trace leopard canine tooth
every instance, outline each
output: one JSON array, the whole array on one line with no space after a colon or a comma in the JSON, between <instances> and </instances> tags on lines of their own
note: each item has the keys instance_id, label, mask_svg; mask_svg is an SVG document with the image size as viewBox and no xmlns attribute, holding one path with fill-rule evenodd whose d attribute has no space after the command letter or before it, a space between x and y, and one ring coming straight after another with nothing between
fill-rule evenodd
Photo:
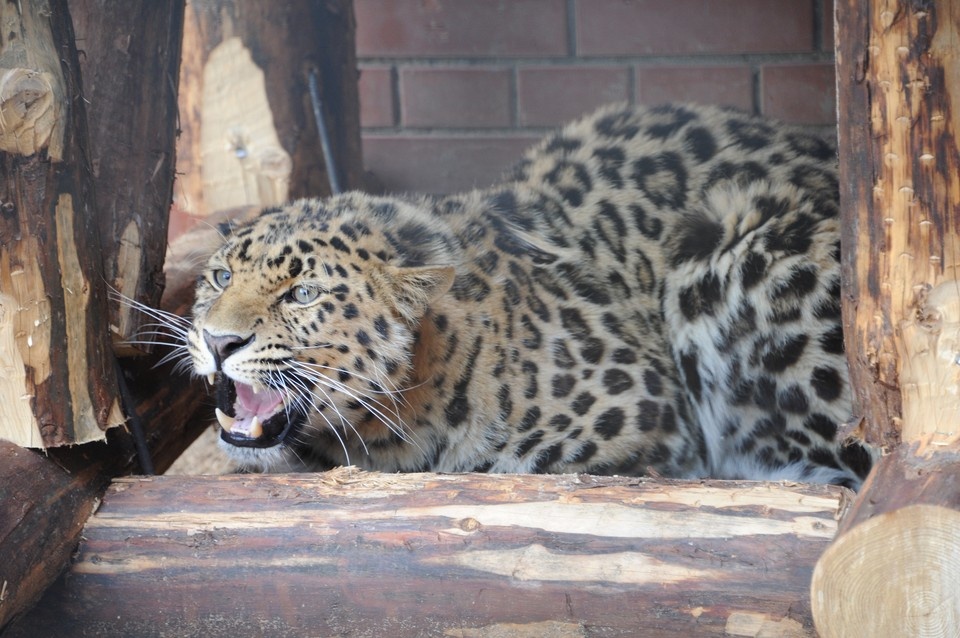
<instances>
[{"instance_id":1,"label":"leopard canine tooth","mask_svg":"<svg viewBox=\"0 0 960 638\"><path fill-rule=\"evenodd\" d=\"M218 421L221 426L225 431L230 432L234 425L236 420L234 417L231 417L222 411L218 406L215 410L215 414Z\"/></svg>"},{"instance_id":2,"label":"leopard canine tooth","mask_svg":"<svg viewBox=\"0 0 960 638\"><path fill-rule=\"evenodd\" d=\"M214 373L209 373L206 378L208 382L211 386L215 385L216 381L216 374Z\"/></svg>"},{"instance_id":3,"label":"leopard canine tooth","mask_svg":"<svg viewBox=\"0 0 960 638\"><path fill-rule=\"evenodd\" d=\"M262 425L258 416L254 415L251 421L249 430L248 435L251 438L259 438L263 433L263 429Z\"/></svg>"}]
</instances>

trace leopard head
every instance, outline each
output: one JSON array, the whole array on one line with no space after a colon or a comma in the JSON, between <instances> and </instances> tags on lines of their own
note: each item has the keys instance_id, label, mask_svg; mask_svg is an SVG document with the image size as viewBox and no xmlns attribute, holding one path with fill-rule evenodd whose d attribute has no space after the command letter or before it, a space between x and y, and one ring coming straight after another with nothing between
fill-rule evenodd
<instances>
[{"instance_id":1,"label":"leopard head","mask_svg":"<svg viewBox=\"0 0 960 638\"><path fill-rule=\"evenodd\" d=\"M192 324L186 337L195 372L214 386L221 445L240 466L257 471L302 469L321 447L334 441L342 448L344 462L350 462L350 452L385 437L404 437L408 435L398 409L399 393L410 376L418 323L432 301L449 289L454 278L454 267L443 264L446 240L425 231L409 251L392 233L378 229L377 217L369 212L378 200L358 202L345 198L328 206L312 199L265 212L254 221L231 232L209 260L197 284ZM339 454L325 454L323 458L341 458Z\"/></svg>"}]
</instances>

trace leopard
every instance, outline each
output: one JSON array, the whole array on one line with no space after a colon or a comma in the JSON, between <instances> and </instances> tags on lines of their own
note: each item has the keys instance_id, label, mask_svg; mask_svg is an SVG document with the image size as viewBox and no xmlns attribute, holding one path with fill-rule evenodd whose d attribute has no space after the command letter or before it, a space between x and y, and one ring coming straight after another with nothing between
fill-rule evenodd
<instances>
[{"instance_id":1,"label":"leopard","mask_svg":"<svg viewBox=\"0 0 960 638\"><path fill-rule=\"evenodd\" d=\"M268 207L250 222L222 227L223 238L198 278L186 345L194 373L210 383L221 447L241 470L252 472L321 471L345 465L386 472L558 473L819 482L859 488L876 456L864 442L840 434L852 411L841 316L837 152L834 140L803 128L725 107L677 103L651 107L615 103L588 114L547 135L495 184L450 195L345 193Z\"/></svg>"}]
</instances>

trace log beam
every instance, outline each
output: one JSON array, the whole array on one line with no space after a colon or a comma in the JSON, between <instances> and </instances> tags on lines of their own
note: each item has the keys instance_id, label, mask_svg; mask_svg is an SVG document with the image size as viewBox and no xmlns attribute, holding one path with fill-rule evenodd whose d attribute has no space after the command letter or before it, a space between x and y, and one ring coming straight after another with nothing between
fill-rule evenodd
<instances>
[{"instance_id":1,"label":"log beam","mask_svg":"<svg viewBox=\"0 0 960 638\"><path fill-rule=\"evenodd\" d=\"M277 5L251 0L198 0L188 3L184 31L184 51L180 83L181 132L177 144L178 185L174 195L175 215L170 224L190 225L190 219L237 207L278 205L295 198L331 195L330 181L310 91L311 74L316 80L331 153L336 160L336 177L342 190L361 188L362 170L353 7L349 0L308 1L296 0Z\"/></svg>"},{"instance_id":2,"label":"log beam","mask_svg":"<svg viewBox=\"0 0 960 638\"><path fill-rule=\"evenodd\" d=\"M103 271L109 285L124 296L154 308L159 306L164 284L163 267L174 178L175 140L177 125L177 87L183 26L184 0L69 0L79 49L90 140L90 161L97 194L99 231L104 240ZM117 354L141 354L146 348L141 342L148 339L150 317L115 299L110 304L110 331Z\"/></svg>"},{"instance_id":3,"label":"log beam","mask_svg":"<svg viewBox=\"0 0 960 638\"><path fill-rule=\"evenodd\" d=\"M819 561L810 587L816 627L824 637L855 635L944 636L960 627L960 427L960 149L960 8L958 0L837 0L837 42L845 336L857 406L863 416L860 429L867 440L888 452L867 480L836 541Z\"/></svg>"},{"instance_id":4,"label":"log beam","mask_svg":"<svg viewBox=\"0 0 960 638\"><path fill-rule=\"evenodd\" d=\"M686 482L567 476L375 474L348 468L315 475L126 478L115 481L84 529L82 542L69 570L30 613L10 629L10 636L57 635L61 636L202 635L213 637L267 633L274 635L491 636L495 635L624 636L814 636L806 593L812 564L832 538L850 492L836 487L740 482Z\"/></svg>"},{"instance_id":5,"label":"log beam","mask_svg":"<svg viewBox=\"0 0 960 638\"><path fill-rule=\"evenodd\" d=\"M38 2L1 3L0 16L4 30L0 52L0 207L0 437L25 446L52 447L105 439L105 429L123 423L118 397L113 354L106 336L107 298L95 221L96 205L89 170L87 130L70 15L65 0L50 0L49 4Z\"/></svg>"}]
</instances>

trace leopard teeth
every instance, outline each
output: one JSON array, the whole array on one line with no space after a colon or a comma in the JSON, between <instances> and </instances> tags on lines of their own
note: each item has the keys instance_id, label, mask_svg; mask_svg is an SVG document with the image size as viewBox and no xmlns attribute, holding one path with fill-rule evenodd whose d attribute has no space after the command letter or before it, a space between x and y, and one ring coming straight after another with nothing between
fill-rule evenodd
<instances>
[{"instance_id":1,"label":"leopard teeth","mask_svg":"<svg viewBox=\"0 0 960 638\"><path fill-rule=\"evenodd\" d=\"M206 378L209 385L213 386L216 382L216 374L214 373L209 373Z\"/></svg>"},{"instance_id":2,"label":"leopard teeth","mask_svg":"<svg viewBox=\"0 0 960 638\"><path fill-rule=\"evenodd\" d=\"M255 439L260 437L263 433L263 429L259 417L255 415L252 418L250 425L248 436Z\"/></svg>"},{"instance_id":3,"label":"leopard teeth","mask_svg":"<svg viewBox=\"0 0 960 638\"><path fill-rule=\"evenodd\" d=\"M219 408L215 408L215 414L218 421L221 426L225 431L230 432L235 424L236 420L234 417L231 417L225 413Z\"/></svg>"}]
</instances>

